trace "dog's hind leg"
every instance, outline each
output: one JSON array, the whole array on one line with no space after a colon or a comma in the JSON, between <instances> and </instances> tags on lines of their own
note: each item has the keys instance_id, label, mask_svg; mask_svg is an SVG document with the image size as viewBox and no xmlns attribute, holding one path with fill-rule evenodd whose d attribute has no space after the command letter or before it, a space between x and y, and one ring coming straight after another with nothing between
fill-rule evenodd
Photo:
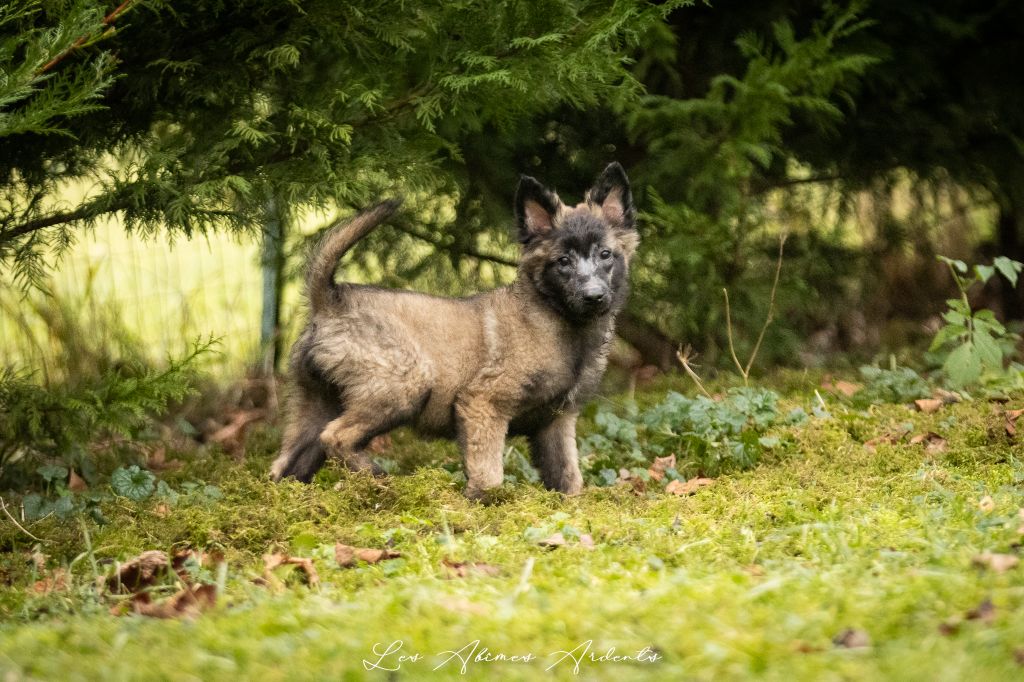
<instances>
[{"instance_id":1,"label":"dog's hind leg","mask_svg":"<svg viewBox=\"0 0 1024 682\"><path fill-rule=\"evenodd\" d=\"M318 398L305 396L300 394L289 399L288 409L291 416L283 436L281 451L271 468L271 475L275 482L290 476L302 482L309 482L326 461L326 453L320 439L321 434L326 426L337 417L340 411L340 406L330 405Z\"/></svg>"},{"instance_id":2,"label":"dog's hind leg","mask_svg":"<svg viewBox=\"0 0 1024 682\"><path fill-rule=\"evenodd\" d=\"M318 438L328 456L337 459L353 471L371 470L375 474L383 473L364 450L371 440L415 419L421 411L429 398L429 389L414 397L390 402L365 397L349 402L352 407L326 425ZM396 391L382 391L378 394L393 397L401 394Z\"/></svg>"},{"instance_id":3,"label":"dog's hind leg","mask_svg":"<svg viewBox=\"0 0 1024 682\"><path fill-rule=\"evenodd\" d=\"M571 495L581 492L583 485L582 477L579 466L575 429L577 417L577 413L566 413L557 416L553 421L530 438L530 445L534 463L539 468L543 482L547 488Z\"/></svg>"}]
</instances>

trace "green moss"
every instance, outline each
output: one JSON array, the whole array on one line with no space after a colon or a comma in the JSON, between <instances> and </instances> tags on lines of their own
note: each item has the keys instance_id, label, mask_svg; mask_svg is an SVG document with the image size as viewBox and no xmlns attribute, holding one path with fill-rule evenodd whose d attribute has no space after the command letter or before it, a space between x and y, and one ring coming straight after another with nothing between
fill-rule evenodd
<instances>
[{"instance_id":1,"label":"green moss","mask_svg":"<svg viewBox=\"0 0 1024 682\"><path fill-rule=\"evenodd\" d=\"M213 452L187 453L185 467L164 477L174 485L198 479L216 486L221 498L182 497L165 516L154 501L136 503L121 499L103 505L109 525L87 527L98 564L129 557L144 549L189 546L222 549L229 564L227 585L215 609L188 623L111 616L96 595L82 525L49 519L30 525L31 532L45 539L50 565L70 566L75 581L70 591L37 596L28 588L36 577L26 556L34 542L8 524L0 527L0 573L7 584L0 591L0 670L13 678L66 679L378 679L387 675L363 669L375 645L403 640L405 653L421 652L426 659L402 664L405 678L536 679L555 659L547 655L591 639L602 652L613 645L621 655L652 646L661 659L654 663L583 663L582 679L724 679L1007 679L1021 674L1013 653L1024 641L1024 567L999 574L971 565L981 551L1016 553L1024 474L1019 445L1007 439L999 409L985 402L961 403L927 416L895 404L858 411L826 397L831 417L773 429L780 442L755 469L726 475L693 496L637 495L630 487L589 488L579 497L565 498L527 483L507 484L487 506L463 499L461 478L439 466L458 458L448 445L427 444L400 433L387 454L406 474L377 479L328 467L311 485L268 483L264 474L273 454L272 434L256 442L243 464ZM322 581L318 589L296 584L276 592L252 583L262 571L261 555L275 549L313 557ZM464 677L455 663L431 673L441 653L478 640L493 652L540 655L534 663L470 663ZM401 559L344 570L333 567L334 542L399 550ZM443 559L486 562L501 568L498 576L446 580ZM836 648L831 639L848 626L868 632L872 645L865 649ZM929 453L908 436L933 431L947 440L946 451ZM997 607L992 622L963 618L986 597ZM808 405L814 394L791 377L789 403ZM870 449L863 442L897 430L909 437ZM550 551L535 541L558 530L570 540ZM960 620L956 633L944 636L938 626L953 617ZM557 677L571 678L571 662L556 668ZM588 549L574 538L589 533L596 547ZM993 509L978 506L984 496L992 497Z\"/></svg>"}]
</instances>

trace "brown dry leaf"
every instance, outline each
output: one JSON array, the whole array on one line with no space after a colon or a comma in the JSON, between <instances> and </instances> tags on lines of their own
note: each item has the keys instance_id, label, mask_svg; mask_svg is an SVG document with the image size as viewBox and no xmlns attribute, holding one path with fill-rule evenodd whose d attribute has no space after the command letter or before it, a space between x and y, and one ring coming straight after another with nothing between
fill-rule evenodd
<instances>
[{"instance_id":1,"label":"brown dry leaf","mask_svg":"<svg viewBox=\"0 0 1024 682\"><path fill-rule=\"evenodd\" d=\"M382 454L390 450L393 444L391 435L389 433L376 436L369 443L366 449L375 454Z\"/></svg>"},{"instance_id":2,"label":"brown dry leaf","mask_svg":"<svg viewBox=\"0 0 1024 682\"><path fill-rule=\"evenodd\" d=\"M1020 666L1024 666L1024 647L1015 648L1013 653L1015 662Z\"/></svg>"},{"instance_id":3,"label":"brown dry leaf","mask_svg":"<svg viewBox=\"0 0 1024 682\"><path fill-rule=\"evenodd\" d=\"M191 577L186 566L187 562L191 559L201 567L219 564L224 562L224 558L222 553L217 552L209 554L202 551L191 549L185 549L175 553L171 563L172 568L183 582L187 583L191 583Z\"/></svg>"},{"instance_id":4,"label":"brown dry leaf","mask_svg":"<svg viewBox=\"0 0 1024 682\"><path fill-rule=\"evenodd\" d=\"M70 469L68 484L68 489L73 492L83 492L88 490L88 485L85 480L76 473L74 469Z\"/></svg>"},{"instance_id":5,"label":"brown dry leaf","mask_svg":"<svg viewBox=\"0 0 1024 682\"><path fill-rule=\"evenodd\" d=\"M213 443L221 445L225 450L233 454L238 454L244 444L245 434L248 427L253 423L264 418L265 414L264 410L257 409L238 410L231 413L228 423L215 431L207 437L207 441Z\"/></svg>"},{"instance_id":6,"label":"brown dry leaf","mask_svg":"<svg viewBox=\"0 0 1024 682\"><path fill-rule=\"evenodd\" d=\"M147 456L146 467L152 471L176 470L181 468L184 464L179 460L166 460L166 448L161 443Z\"/></svg>"},{"instance_id":7,"label":"brown dry leaf","mask_svg":"<svg viewBox=\"0 0 1024 682\"><path fill-rule=\"evenodd\" d=\"M816 653L822 651L822 647L802 640L795 640L791 645L792 650L798 653Z\"/></svg>"},{"instance_id":8,"label":"brown dry leaf","mask_svg":"<svg viewBox=\"0 0 1024 682\"><path fill-rule=\"evenodd\" d=\"M147 600L132 600L133 611L142 616L165 619L174 618L193 618L215 605L217 592L215 585L204 584L204 585L187 586L174 595L160 602L151 603Z\"/></svg>"},{"instance_id":9,"label":"brown dry leaf","mask_svg":"<svg viewBox=\"0 0 1024 682\"><path fill-rule=\"evenodd\" d=\"M927 453L932 454L939 454L948 450L948 444L947 440L938 434L933 432L926 432L928 433L914 435L909 442L912 445L916 445L923 444Z\"/></svg>"},{"instance_id":10,"label":"brown dry leaf","mask_svg":"<svg viewBox=\"0 0 1024 682\"><path fill-rule=\"evenodd\" d=\"M638 495L644 495L646 492L646 483L642 477L636 476L629 480L629 482L633 488L633 492Z\"/></svg>"},{"instance_id":11,"label":"brown dry leaf","mask_svg":"<svg viewBox=\"0 0 1024 682\"><path fill-rule=\"evenodd\" d=\"M900 442L906 434L904 433L896 433L888 432L870 439L864 443L864 447L870 451L875 452L878 445L894 445Z\"/></svg>"},{"instance_id":12,"label":"brown dry leaf","mask_svg":"<svg viewBox=\"0 0 1024 682\"><path fill-rule=\"evenodd\" d=\"M590 534L582 534L579 538L579 545L586 549L591 550L595 549L595 544L593 539Z\"/></svg>"},{"instance_id":13,"label":"brown dry leaf","mask_svg":"<svg viewBox=\"0 0 1024 682\"><path fill-rule=\"evenodd\" d=\"M666 485L665 492L669 494L680 496L690 495L696 493L699 489L713 484L714 480L709 478L697 477L684 482L676 480Z\"/></svg>"},{"instance_id":14,"label":"brown dry leaf","mask_svg":"<svg viewBox=\"0 0 1024 682\"><path fill-rule=\"evenodd\" d=\"M263 556L264 566L264 579L270 584L278 584L279 582L272 572L277 568L284 565L296 565L303 573L306 577L307 584L312 587L318 585L319 581L319 577L311 559L300 557L292 557L286 554L280 553L268 554Z\"/></svg>"},{"instance_id":15,"label":"brown dry leaf","mask_svg":"<svg viewBox=\"0 0 1024 682\"><path fill-rule=\"evenodd\" d=\"M869 647L871 643L868 633L863 630L852 628L847 628L836 635L833 639L833 644L838 647L847 648L858 648Z\"/></svg>"},{"instance_id":16,"label":"brown dry leaf","mask_svg":"<svg viewBox=\"0 0 1024 682\"><path fill-rule=\"evenodd\" d=\"M675 468L676 464L676 456L674 454L664 457L656 457L648 472L652 480L659 481L663 480L667 469Z\"/></svg>"},{"instance_id":17,"label":"brown dry leaf","mask_svg":"<svg viewBox=\"0 0 1024 682\"><path fill-rule=\"evenodd\" d=\"M170 507L166 503L162 502L156 505L153 512L157 517L162 518L167 518L170 514Z\"/></svg>"},{"instance_id":18,"label":"brown dry leaf","mask_svg":"<svg viewBox=\"0 0 1024 682\"><path fill-rule=\"evenodd\" d=\"M822 388L833 393L842 395L848 398L853 396L863 388L862 384L855 383L843 380L833 381L826 380L822 384Z\"/></svg>"},{"instance_id":19,"label":"brown dry leaf","mask_svg":"<svg viewBox=\"0 0 1024 682\"><path fill-rule=\"evenodd\" d=\"M744 569L748 574L754 577L763 577L765 573L762 565L756 564L748 564Z\"/></svg>"},{"instance_id":20,"label":"brown dry leaf","mask_svg":"<svg viewBox=\"0 0 1024 682\"><path fill-rule=\"evenodd\" d=\"M378 549L358 548L340 543L336 543L335 550L335 557L339 566L343 568L347 568L355 566L359 560L369 564L375 564L385 560L398 558L402 555L398 552L386 549L382 550Z\"/></svg>"},{"instance_id":21,"label":"brown dry leaf","mask_svg":"<svg viewBox=\"0 0 1024 682\"><path fill-rule=\"evenodd\" d=\"M951 636L957 633L960 629L961 623L961 618L958 616L954 616L940 623L938 627L939 633L944 636Z\"/></svg>"},{"instance_id":22,"label":"brown dry leaf","mask_svg":"<svg viewBox=\"0 0 1024 682\"><path fill-rule=\"evenodd\" d=\"M985 513L991 513L995 508L995 503L992 497L988 495L985 495L979 500L978 505L979 510Z\"/></svg>"},{"instance_id":23,"label":"brown dry leaf","mask_svg":"<svg viewBox=\"0 0 1024 682\"><path fill-rule=\"evenodd\" d=\"M987 568L997 573L1002 573L1017 566L1019 562L1019 558L1014 555L995 553L987 551L974 557L972 561L976 566Z\"/></svg>"},{"instance_id":24,"label":"brown dry leaf","mask_svg":"<svg viewBox=\"0 0 1024 682\"><path fill-rule=\"evenodd\" d=\"M931 414L939 410L944 405L943 400L932 398L926 398L922 399L914 400L914 404L921 413Z\"/></svg>"},{"instance_id":25,"label":"brown dry leaf","mask_svg":"<svg viewBox=\"0 0 1024 682\"><path fill-rule=\"evenodd\" d=\"M1016 437L1017 431L1016 422L1024 412L1024 409L1020 409L1016 410L1007 410L1003 412L1004 420L1004 429L1008 438L1012 439Z\"/></svg>"},{"instance_id":26,"label":"brown dry leaf","mask_svg":"<svg viewBox=\"0 0 1024 682\"><path fill-rule=\"evenodd\" d=\"M43 595L66 591L70 585L70 577L66 569L62 568L58 568L48 572L44 571L42 578L34 583L32 587L32 592Z\"/></svg>"},{"instance_id":27,"label":"brown dry leaf","mask_svg":"<svg viewBox=\"0 0 1024 682\"><path fill-rule=\"evenodd\" d=\"M539 541L538 544L544 547L554 548L566 545L566 540L564 536L561 532L555 532L550 536Z\"/></svg>"},{"instance_id":28,"label":"brown dry leaf","mask_svg":"<svg viewBox=\"0 0 1024 682\"><path fill-rule=\"evenodd\" d=\"M952 404L962 402L962 397L957 393L940 388L936 388L932 396L939 399L946 404Z\"/></svg>"},{"instance_id":29,"label":"brown dry leaf","mask_svg":"<svg viewBox=\"0 0 1024 682\"><path fill-rule=\"evenodd\" d=\"M628 481L632 476L631 472L626 468L621 468L618 473L618 481Z\"/></svg>"},{"instance_id":30,"label":"brown dry leaf","mask_svg":"<svg viewBox=\"0 0 1024 682\"><path fill-rule=\"evenodd\" d=\"M107 579L107 585L112 591L134 593L151 586L164 576L169 566L168 556L165 552L157 550L149 550L124 563L119 565L115 574Z\"/></svg>"},{"instance_id":31,"label":"brown dry leaf","mask_svg":"<svg viewBox=\"0 0 1024 682\"><path fill-rule=\"evenodd\" d=\"M493 577L500 575L501 571L497 566L483 562L458 562L452 561L446 558L442 562L442 566L446 578L450 579L459 578L464 578L474 575Z\"/></svg>"},{"instance_id":32,"label":"brown dry leaf","mask_svg":"<svg viewBox=\"0 0 1024 682\"><path fill-rule=\"evenodd\" d=\"M986 598L976 607L968 611L965 615L966 620L977 620L986 624L990 624L995 620L996 609L990 598Z\"/></svg>"}]
</instances>

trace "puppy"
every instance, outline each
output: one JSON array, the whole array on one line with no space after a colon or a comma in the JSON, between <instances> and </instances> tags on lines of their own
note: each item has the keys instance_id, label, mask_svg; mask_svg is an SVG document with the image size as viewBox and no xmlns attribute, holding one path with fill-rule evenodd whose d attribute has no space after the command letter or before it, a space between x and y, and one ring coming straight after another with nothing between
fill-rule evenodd
<instances>
[{"instance_id":1,"label":"puppy","mask_svg":"<svg viewBox=\"0 0 1024 682\"><path fill-rule=\"evenodd\" d=\"M503 482L503 448L507 435L527 435L532 457L546 487L573 495L582 489L575 434L578 411L596 388L605 370L616 315L627 301L629 264L639 242L629 181L618 162L604 169L582 203L569 207L532 177L522 176L516 192L515 210L521 254L515 281L509 286L459 299L333 281L338 260L361 238L394 214L400 202L387 200L329 231L313 253L306 278L311 317L290 354L291 388L281 452L272 467L272 477L309 481L330 455L353 469L370 469L373 463L363 450L372 438L405 424L428 436L456 438L462 450L468 496L475 499Z\"/></svg>"}]
</instances>

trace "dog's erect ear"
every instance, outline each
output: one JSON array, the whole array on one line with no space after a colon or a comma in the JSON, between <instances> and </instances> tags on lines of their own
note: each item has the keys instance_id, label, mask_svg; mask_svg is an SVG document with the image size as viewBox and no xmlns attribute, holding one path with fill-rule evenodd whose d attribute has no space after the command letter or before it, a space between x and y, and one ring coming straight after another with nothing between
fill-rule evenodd
<instances>
[{"instance_id":1,"label":"dog's erect ear","mask_svg":"<svg viewBox=\"0 0 1024 682\"><path fill-rule=\"evenodd\" d=\"M525 243L536 237L546 235L554 229L559 211L562 207L562 203L557 195L547 189L532 177L523 175L520 179L515 196L515 214L518 230L518 238L521 243Z\"/></svg>"},{"instance_id":2,"label":"dog's erect ear","mask_svg":"<svg viewBox=\"0 0 1024 682\"><path fill-rule=\"evenodd\" d=\"M600 207L601 212L607 221L616 227L627 229L635 229L635 211L628 178L622 166L617 162L610 163L597 179L594 185L588 193L587 200L592 206Z\"/></svg>"}]
</instances>

